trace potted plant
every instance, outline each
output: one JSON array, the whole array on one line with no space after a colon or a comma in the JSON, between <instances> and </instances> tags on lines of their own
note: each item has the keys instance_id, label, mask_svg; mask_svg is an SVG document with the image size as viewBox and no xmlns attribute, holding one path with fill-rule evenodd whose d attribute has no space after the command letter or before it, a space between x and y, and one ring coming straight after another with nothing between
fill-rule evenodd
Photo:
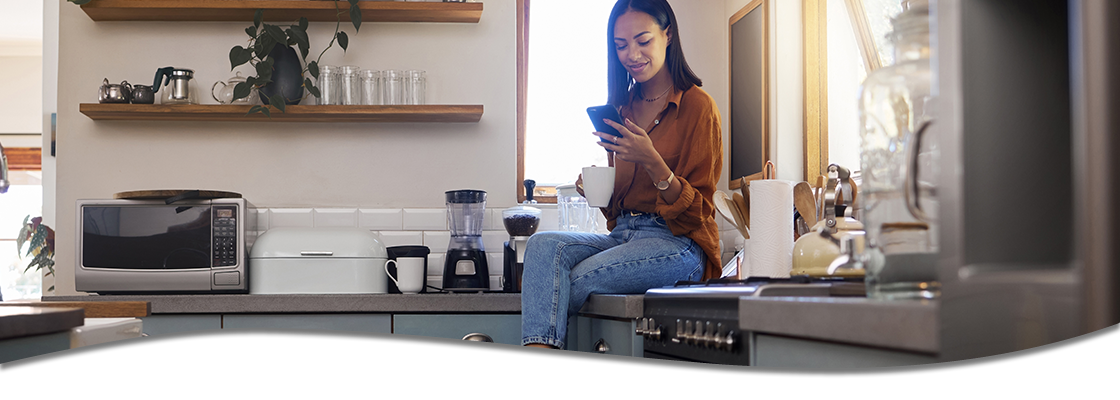
<instances>
[{"instance_id":1,"label":"potted plant","mask_svg":"<svg viewBox=\"0 0 1120 400\"><path fill-rule=\"evenodd\" d=\"M319 97L320 91L311 79L302 77L305 71L318 81L319 70L318 63L325 52L337 42L345 53L348 46L348 36L341 28L341 17L345 12L335 3L337 13L335 32L330 42L315 61L307 62L306 57L309 50L309 39L307 34L308 20L303 16L294 24L285 28L263 22L263 9L256 10L253 25L244 29L250 38L246 46L236 45L229 51L231 70L248 62L254 66L256 74L246 78L245 82L239 83L234 88L234 100L247 97L254 87L261 91L261 98L265 106L253 106L246 115L259 112L270 116L269 105L284 113L286 104L296 104L302 99L304 87L312 95ZM357 0L347 0L350 4L348 12L356 31L360 29L362 15ZM87 4L93 0L66 0L77 5ZM292 45L299 49L300 59L296 58ZM301 67L300 58L306 66Z\"/></svg>"},{"instance_id":2,"label":"potted plant","mask_svg":"<svg viewBox=\"0 0 1120 400\"><path fill-rule=\"evenodd\" d=\"M55 273L53 257L55 253L55 231L42 222L42 217L31 218L29 214L23 222L21 229L17 237L17 254L21 253L25 243L29 243L26 254L20 255L21 259L26 256L33 258L25 269L24 273L34 267L37 272L45 268L49 271L43 276L49 276ZM53 284L47 291L52 293L55 289Z\"/></svg>"}]
</instances>

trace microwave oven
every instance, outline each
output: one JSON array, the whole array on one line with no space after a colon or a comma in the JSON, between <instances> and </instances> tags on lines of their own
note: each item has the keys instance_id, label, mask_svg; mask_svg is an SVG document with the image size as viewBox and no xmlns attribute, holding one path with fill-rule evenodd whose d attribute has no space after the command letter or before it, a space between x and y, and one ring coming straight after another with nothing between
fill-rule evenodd
<instances>
[{"instance_id":1,"label":"microwave oven","mask_svg":"<svg viewBox=\"0 0 1120 400\"><path fill-rule=\"evenodd\" d=\"M80 291L104 294L175 293L248 293L248 260L250 248L258 235L255 206L241 198L183 200L168 204L163 200L77 200L77 265L75 271L75 289Z\"/></svg>"}]
</instances>

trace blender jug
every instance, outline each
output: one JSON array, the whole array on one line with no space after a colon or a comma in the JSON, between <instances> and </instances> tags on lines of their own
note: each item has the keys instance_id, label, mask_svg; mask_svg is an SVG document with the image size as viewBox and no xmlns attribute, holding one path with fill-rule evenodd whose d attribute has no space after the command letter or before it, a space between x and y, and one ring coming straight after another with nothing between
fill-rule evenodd
<instances>
[{"instance_id":1,"label":"blender jug","mask_svg":"<svg viewBox=\"0 0 1120 400\"><path fill-rule=\"evenodd\" d=\"M450 238L443 277L443 289L451 291L489 291L489 274L482 239L482 232L485 219L485 210L486 192L479 190L457 190L445 192Z\"/></svg>"}]
</instances>

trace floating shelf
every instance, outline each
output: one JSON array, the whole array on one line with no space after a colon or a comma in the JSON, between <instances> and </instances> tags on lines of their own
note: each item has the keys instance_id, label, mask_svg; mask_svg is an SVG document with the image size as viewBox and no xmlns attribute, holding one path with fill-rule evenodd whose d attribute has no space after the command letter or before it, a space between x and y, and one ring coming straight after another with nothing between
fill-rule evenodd
<instances>
[{"instance_id":1,"label":"floating shelf","mask_svg":"<svg viewBox=\"0 0 1120 400\"><path fill-rule=\"evenodd\" d=\"M256 9L263 9L265 21L291 23L304 16L310 21L336 21L337 10L342 10L342 22L349 22L349 1L301 0L95 0L80 7L93 21L237 21L252 22ZM483 10L483 3L374 1L360 1L358 6L362 11L362 22L429 22L478 23Z\"/></svg>"},{"instance_id":2,"label":"floating shelf","mask_svg":"<svg viewBox=\"0 0 1120 400\"><path fill-rule=\"evenodd\" d=\"M83 103L78 107L81 113L94 120L173 121L277 122L433 122L438 123L461 122L479 122L483 113L483 105L292 105L286 107L286 113L271 108L271 117L258 113L246 115L252 105L164 105Z\"/></svg>"}]
</instances>

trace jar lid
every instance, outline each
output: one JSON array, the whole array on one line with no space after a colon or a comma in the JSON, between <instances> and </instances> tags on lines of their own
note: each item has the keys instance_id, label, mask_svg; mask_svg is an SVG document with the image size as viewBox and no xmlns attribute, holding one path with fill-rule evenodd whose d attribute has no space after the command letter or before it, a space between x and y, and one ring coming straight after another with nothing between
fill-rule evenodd
<instances>
[{"instance_id":1,"label":"jar lid","mask_svg":"<svg viewBox=\"0 0 1120 400\"><path fill-rule=\"evenodd\" d=\"M181 76L192 77L193 75L193 70L189 69L173 69L171 73L172 76Z\"/></svg>"},{"instance_id":2,"label":"jar lid","mask_svg":"<svg viewBox=\"0 0 1120 400\"><path fill-rule=\"evenodd\" d=\"M573 183L569 184L565 184L556 186L556 189L560 196L565 197L571 197L578 196L578 192L576 190L576 185Z\"/></svg>"},{"instance_id":3,"label":"jar lid","mask_svg":"<svg viewBox=\"0 0 1120 400\"><path fill-rule=\"evenodd\" d=\"M505 209L502 213L503 217L511 216L516 215L527 215L538 216L541 214L541 210L538 208L525 205L518 205Z\"/></svg>"},{"instance_id":4,"label":"jar lid","mask_svg":"<svg viewBox=\"0 0 1120 400\"><path fill-rule=\"evenodd\" d=\"M462 203L481 203L486 201L486 192L479 190L456 190L445 192L447 203L461 204Z\"/></svg>"}]
</instances>

